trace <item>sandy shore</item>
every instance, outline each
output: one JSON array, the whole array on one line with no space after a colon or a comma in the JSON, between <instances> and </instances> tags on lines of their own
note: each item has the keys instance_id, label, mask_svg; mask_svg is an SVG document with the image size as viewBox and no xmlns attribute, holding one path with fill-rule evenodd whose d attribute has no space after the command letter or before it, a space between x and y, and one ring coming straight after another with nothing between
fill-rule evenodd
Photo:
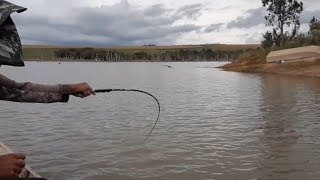
<instances>
[{"instance_id":1,"label":"sandy shore","mask_svg":"<svg viewBox=\"0 0 320 180\"><path fill-rule=\"evenodd\" d=\"M281 64L271 63L273 64L259 63L260 64L255 63L255 64L249 61L245 61L234 63L227 64L221 67L223 70L228 71L244 72L249 73L267 73L276 74L287 75L298 76L313 77L320 78L320 60L316 60L318 61L304 62L294 62Z\"/></svg>"}]
</instances>

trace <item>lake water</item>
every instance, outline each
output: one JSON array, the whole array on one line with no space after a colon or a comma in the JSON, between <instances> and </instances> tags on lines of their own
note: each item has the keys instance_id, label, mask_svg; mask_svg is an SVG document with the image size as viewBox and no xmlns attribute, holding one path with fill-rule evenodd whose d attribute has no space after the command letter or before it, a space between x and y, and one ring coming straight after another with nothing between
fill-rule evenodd
<instances>
[{"instance_id":1,"label":"lake water","mask_svg":"<svg viewBox=\"0 0 320 180\"><path fill-rule=\"evenodd\" d=\"M44 63L28 62L25 68L0 67L0 72L8 77L21 81L29 81L48 84L87 82L95 88L135 88L150 92L159 99L162 109L160 121L147 143L142 142L152 127L157 115L157 104L152 98L146 95L133 92L115 92L93 96L83 99L72 97L67 104L29 104L6 102L0 102L0 139L17 152L24 152L28 157L28 162L40 175L51 180L78 179L100 180L111 179L161 179L188 180L200 179L235 180L268 179L285 180L316 180L320 178L320 80L316 79L271 75L247 74L221 71L213 67L222 63L168 63L174 68L166 68L163 63Z\"/></svg>"}]
</instances>

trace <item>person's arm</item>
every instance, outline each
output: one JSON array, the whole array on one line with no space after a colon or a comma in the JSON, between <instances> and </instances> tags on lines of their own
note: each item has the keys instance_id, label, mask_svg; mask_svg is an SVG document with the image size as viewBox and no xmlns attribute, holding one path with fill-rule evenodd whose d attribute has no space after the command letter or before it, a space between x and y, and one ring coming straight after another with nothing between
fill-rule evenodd
<instances>
[{"instance_id":1,"label":"person's arm","mask_svg":"<svg viewBox=\"0 0 320 180\"><path fill-rule=\"evenodd\" d=\"M69 98L69 94L65 94L46 92L35 92L28 90L23 90L11 88L6 88L8 87L1 86L0 89L0 100L12 101L16 102L20 102L39 103L47 103L64 102L68 102Z\"/></svg>"},{"instance_id":2,"label":"person's arm","mask_svg":"<svg viewBox=\"0 0 320 180\"><path fill-rule=\"evenodd\" d=\"M7 88L23 90L37 92L46 92L55 93L66 94L70 94L71 90L71 89L70 85L49 85L39 84L28 82L17 82L8 78L5 76L0 74L0 85L5 87Z\"/></svg>"},{"instance_id":3,"label":"person's arm","mask_svg":"<svg viewBox=\"0 0 320 180\"><path fill-rule=\"evenodd\" d=\"M65 85L48 85L38 84L27 82L17 82L6 77L0 74L0 100L14 101L19 102L26 102L43 103L66 102L69 100L69 94L76 94L80 97L85 97L95 93L90 86L86 83L75 84Z\"/></svg>"}]
</instances>

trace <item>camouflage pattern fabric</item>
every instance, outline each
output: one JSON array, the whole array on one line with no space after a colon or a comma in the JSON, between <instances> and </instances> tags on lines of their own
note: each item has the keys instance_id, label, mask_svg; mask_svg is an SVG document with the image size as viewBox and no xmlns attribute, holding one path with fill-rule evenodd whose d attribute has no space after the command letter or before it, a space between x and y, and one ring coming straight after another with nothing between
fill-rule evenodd
<instances>
[{"instance_id":1,"label":"camouflage pattern fabric","mask_svg":"<svg viewBox=\"0 0 320 180\"><path fill-rule=\"evenodd\" d=\"M0 100L12 101L17 102L42 103L66 102L68 102L69 98L70 90L70 86L68 85L46 85L27 82L17 82L8 78L5 76L0 74Z\"/></svg>"},{"instance_id":2,"label":"camouflage pattern fabric","mask_svg":"<svg viewBox=\"0 0 320 180\"><path fill-rule=\"evenodd\" d=\"M17 102L36 103L48 103L63 102L67 102L69 98L69 95L63 95L58 93L40 92L36 92L11 88L3 87L5 86L0 86L0 100L11 101Z\"/></svg>"},{"instance_id":3,"label":"camouflage pattern fabric","mask_svg":"<svg viewBox=\"0 0 320 180\"><path fill-rule=\"evenodd\" d=\"M24 66L24 63L22 59L22 52L21 41L19 36L15 25L10 16L10 14L16 12L20 13L26 10L26 8L21 7L3 0L0 0L0 65L22 66Z\"/></svg>"}]
</instances>

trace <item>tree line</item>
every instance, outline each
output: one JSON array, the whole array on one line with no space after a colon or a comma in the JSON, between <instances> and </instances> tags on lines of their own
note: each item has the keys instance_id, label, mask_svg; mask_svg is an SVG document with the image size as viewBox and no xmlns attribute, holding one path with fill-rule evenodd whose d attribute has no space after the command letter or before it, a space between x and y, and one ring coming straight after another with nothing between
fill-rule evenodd
<instances>
[{"instance_id":1,"label":"tree line","mask_svg":"<svg viewBox=\"0 0 320 180\"><path fill-rule=\"evenodd\" d=\"M262 0L263 7L266 7L267 14L265 18L267 22L266 25L272 27L272 31L267 31L263 36L263 40L261 43L262 47L268 51L284 49L304 46L311 45L320 45L320 22L314 17L310 20L309 25L309 30L307 33L303 33L299 32L300 26L301 26L300 19L300 15L303 11L304 4L296 0Z\"/></svg>"},{"instance_id":2,"label":"tree line","mask_svg":"<svg viewBox=\"0 0 320 180\"><path fill-rule=\"evenodd\" d=\"M152 62L165 61L232 61L237 59L245 51L241 50L215 50L203 48L204 49L198 50L184 49L165 51L159 53L153 53L141 50L141 51L130 53L123 52L119 50L109 50L97 49L89 47L85 48L79 48L61 49L54 51L54 56L57 58L69 60L84 60L116 62L123 61L148 61Z\"/></svg>"},{"instance_id":3,"label":"tree line","mask_svg":"<svg viewBox=\"0 0 320 180\"><path fill-rule=\"evenodd\" d=\"M303 32L299 32L301 24L300 21L300 15L303 11L304 4L297 0L262 0L262 4L266 9L267 14L265 17L266 22L266 26L271 27L271 30L266 31L263 35L263 39L261 42L261 48L255 49L257 50L244 51L244 53L239 56L239 61L253 61L256 63L265 63L266 56L272 51L293 48L311 45L320 45L320 22L314 16L309 22L309 31L304 33Z\"/></svg>"}]
</instances>

